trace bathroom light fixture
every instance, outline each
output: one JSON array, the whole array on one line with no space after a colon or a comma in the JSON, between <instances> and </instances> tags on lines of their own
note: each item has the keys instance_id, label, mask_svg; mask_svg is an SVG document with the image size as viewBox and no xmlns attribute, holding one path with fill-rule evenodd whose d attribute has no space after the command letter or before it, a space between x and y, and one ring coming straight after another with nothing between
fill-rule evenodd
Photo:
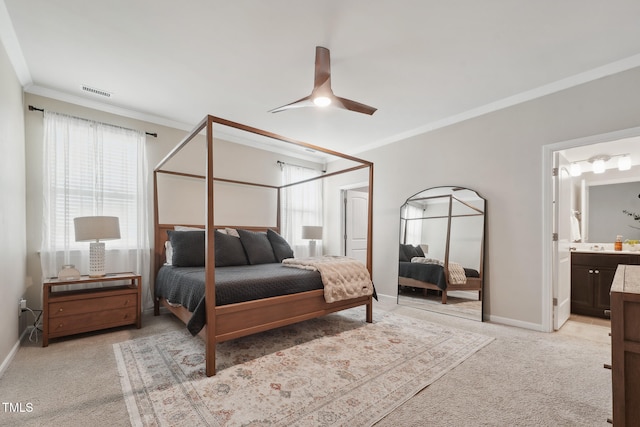
<instances>
[{"instance_id":1,"label":"bathroom light fixture","mask_svg":"<svg viewBox=\"0 0 640 427\"><path fill-rule=\"evenodd\" d=\"M631 170L631 158L629 153L625 153L623 154L617 154L611 155L603 154L595 155L588 159L573 161L570 165L569 172L572 177L577 177L581 175L585 163L591 163L591 172L598 174L604 173L607 168L607 162L612 159L617 157L618 159L617 166L619 171Z\"/></svg>"},{"instance_id":2,"label":"bathroom light fixture","mask_svg":"<svg viewBox=\"0 0 640 427\"><path fill-rule=\"evenodd\" d=\"M606 168L605 167L605 162L606 162L611 158L608 156L597 156L590 159L589 160L592 164L592 169L593 173L598 174L604 173Z\"/></svg>"},{"instance_id":3,"label":"bathroom light fixture","mask_svg":"<svg viewBox=\"0 0 640 427\"><path fill-rule=\"evenodd\" d=\"M618 163L618 168L621 172L622 171L630 170L631 166L631 160L630 155L627 154L620 157L619 156Z\"/></svg>"},{"instance_id":4,"label":"bathroom light fixture","mask_svg":"<svg viewBox=\"0 0 640 427\"><path fill-rule=\"evenodd\" d=\"M577 162L573 162L570 166L570 175L574 177L580 176L582 172L582 170L580 164Z\"/></svg>"}]
</instances>

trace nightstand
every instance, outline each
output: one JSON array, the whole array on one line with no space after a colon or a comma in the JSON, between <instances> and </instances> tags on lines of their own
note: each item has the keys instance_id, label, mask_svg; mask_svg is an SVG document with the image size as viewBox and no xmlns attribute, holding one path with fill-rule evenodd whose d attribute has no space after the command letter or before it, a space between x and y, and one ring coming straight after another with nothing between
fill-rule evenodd
<instances>
[{"instance_id":1,"label":"nightstand","mask_svg":"<svg viewBox=\"0 0 640 427\"><path fill-rule=\"evenodd\" d=\"M54 278L46 279L43 284L43 347L47 346L50 338L56 338L86 332L93 331L131 324L135 324L137 328L141 328L141 276L133 273L115 273L100 277L81 276L78 280L69 280ZM93 287L79 290L53 291L54 287L62 285L92 284L93 283L103 283L103 287Z\"/></svg>"}]
</instances>

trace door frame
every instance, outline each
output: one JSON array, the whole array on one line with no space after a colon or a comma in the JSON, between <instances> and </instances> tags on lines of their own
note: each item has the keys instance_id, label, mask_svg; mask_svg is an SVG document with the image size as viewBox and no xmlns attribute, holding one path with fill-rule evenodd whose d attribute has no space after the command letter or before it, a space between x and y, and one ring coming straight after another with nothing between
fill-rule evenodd
<instances>
[{"instance_id":1,"label":"door frame","mask_svg":"<svg viewBox=\"0 0 640 427\"><path fill-rule=\"evenodd\" d=\"M553 271L552 267L555 255L552 238L553 228L553 154L557 151L594 144L610 142L621 139L640 136L640 127L635 127L602 134L588 136L545 145L542 148L542 176L543 180L542 197L542 224L543 230L542 258L543 262L542 269L542 330L546 332L553 332Z\"/></svg>"}]
</instances>

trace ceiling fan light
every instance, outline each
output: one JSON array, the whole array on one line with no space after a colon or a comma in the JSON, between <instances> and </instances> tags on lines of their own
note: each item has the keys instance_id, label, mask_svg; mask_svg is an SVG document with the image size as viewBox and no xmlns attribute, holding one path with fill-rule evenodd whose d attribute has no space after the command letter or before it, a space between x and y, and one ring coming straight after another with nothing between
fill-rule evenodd
<instances>
[{"instance_id":1,"label":"ceiling fan light","mask_svg":"<svg viewBox=\"0 0 640 427\"><path fill-rule=\"evenodd\" d=\"M319 107L325 107L331 104L331 100L329 97L323 96L318 96L313 99L314 104Z\"/></svg>"},{"instance_id":2,"label":"ceiling fan light","mask_svg":"<svg viewBox=\"0 0 640 427\"><path fill-rule=\"evenodd\" d=\"M605 171L605 163L604 159L597 159L593 161L593 173L597 174L604 173Z\"/></svg>"},{"instance_id":3,"label":"ceiling fan light","mask_svg":"<svg viewBox=\"0 0 640 427\"><path fill-rule=\"evenodd\" d=\"M581 169L581 167L579 163L573 162L575 163L571 163L570 168L570 175L574 177L580 176L582 172Z\"/></svg>"},{"instance_id":4,"label":"ceiling fan light","mask_svg":"<svg viewBox=\"0 0 640 427\"><path fill-rule=\"evenodd\" d=\"M625 171L630 169L631 167L631 159L629 155L624 155L618 159L618 169L621 171Z\"/></svg>"}]
</instances>

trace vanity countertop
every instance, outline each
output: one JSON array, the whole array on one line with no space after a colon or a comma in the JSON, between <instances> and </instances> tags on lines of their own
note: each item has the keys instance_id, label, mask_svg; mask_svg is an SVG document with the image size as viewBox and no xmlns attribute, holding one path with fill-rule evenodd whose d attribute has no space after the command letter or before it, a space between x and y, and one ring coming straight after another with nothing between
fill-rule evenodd
<instances>
[{"instance_id":1,"label":"vanity countertop","mask_svg":"<svg viewBox=\"0 0 640 427\"><path fill-rule=\"evenodd\" d=\"M608 254L635 254L640 255L640 251L636 250L635 251L629 250L616 251L614 250L607 250L587 249L574 249L576 250L571 250L571 252L582 253L587 253Z\"/></svg>"}]
</instances>

